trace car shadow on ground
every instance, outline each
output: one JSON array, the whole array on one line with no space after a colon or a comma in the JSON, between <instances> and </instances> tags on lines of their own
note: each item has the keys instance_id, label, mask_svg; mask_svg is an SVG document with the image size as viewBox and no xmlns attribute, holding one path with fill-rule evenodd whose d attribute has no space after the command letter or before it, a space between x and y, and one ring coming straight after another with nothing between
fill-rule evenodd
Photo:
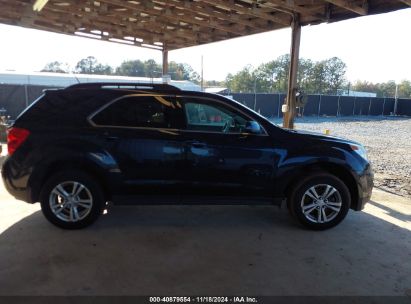
<instances>
[{"instance_id":1,"label":"car shadow on ground","mask_svg":"<svg viewBox=\"0 0 411 304\"><path fill-rule=\"evenodd\" d=\"M398 220L405 222L410 222L411 224L411 212L410 214L406 214L389 207L389 206L373 201L370 201L369 204L371 204L383 210L390 216Z\"/></svg>"},{"instance_id":2,"label":"car shadow on ground","mask_svg":"<svg viewBox=\"0 0 411 304\"><path fill-rule=\"evenodd\" d=\"M377 121L396 120L394 121L410 120L411 118L406 116L373 116L363 115L360 115L356 116L349 116L327 117L322 117L310 116L300 117L296 119L296 122L306 123L319 122L328 122L332 121L341 122L358 122Z\"/></svg>"},{"instance_id":3,"label":"car shadow on ground","mask_svg":"<svg viewBox=\"0 0 411 304\"><path fill-rule=\"evenodd\" d=\"M240 294L259 295L403 295L411 290L411 232L365 212L350 212L346 220L334 229L317 232L302 229L289 219L286 211L275 207L223 206L138 206L133 207L113 207L92 226L83 230L67 231L55 227L48 223L38 211L16 223L0 235L0 295L180 295L236 295Z\"/></svg>"}]
</instances>

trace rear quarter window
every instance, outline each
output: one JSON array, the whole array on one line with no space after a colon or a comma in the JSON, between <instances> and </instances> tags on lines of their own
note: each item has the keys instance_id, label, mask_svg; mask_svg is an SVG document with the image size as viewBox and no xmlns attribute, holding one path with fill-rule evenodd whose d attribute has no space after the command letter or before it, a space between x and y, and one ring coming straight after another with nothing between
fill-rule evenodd
<instances>
[{"instance_id":1,"label":"rear quarter window","mask_svg":"<svg viewBox=\"0 0 411 304\"><path fill-rule=\"evenodd\" d=\"M111 92L106 92L87 90L79 90L73 91L57 90L55 91L46 91L46 93L34 102L25 110L20 114L16 120L16 124L20 124L29 125L38 128L51 125L56 127L73 126L78 126L87 125L87 117L95 110L114 98L118 96L118 94L113 95Z\"/></svg>"}]
</instances>

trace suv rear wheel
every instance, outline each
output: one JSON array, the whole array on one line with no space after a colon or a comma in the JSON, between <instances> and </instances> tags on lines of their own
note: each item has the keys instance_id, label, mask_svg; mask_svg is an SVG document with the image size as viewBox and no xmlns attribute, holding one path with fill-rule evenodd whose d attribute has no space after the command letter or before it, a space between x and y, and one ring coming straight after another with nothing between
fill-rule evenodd
<instances>
[{"instance_id":1,"label":"suv rear wheel","mask_svg":"<svg viewBox=\"0 0 411 304\"><path fill-rule=\"evenodd\" d=\"M41 191L40 198L42 211L45 216L50 222L59 227L66 229L77 229L85 227L89 225L95 221L101 213L103 207L105 202L103 193L100 185L91 177L83 172L71 170L57 173L47 180Z\"/></svg>"},{"instance_id":2,"label":"suv rear wheel","mask_svg":"<svg viewBox=\"0 0 411 304\"><path fill-rule=\"evenodd\" d=\"M351 197L350 192L346 185L340 179L333 175L324 172L317 172L310 175L297 184L288 197L288 206L291 214L298 222L308 228L315 230L324 230L335 226L343 220L347 214L351 203Z\"/></svg>"}]
</instances>

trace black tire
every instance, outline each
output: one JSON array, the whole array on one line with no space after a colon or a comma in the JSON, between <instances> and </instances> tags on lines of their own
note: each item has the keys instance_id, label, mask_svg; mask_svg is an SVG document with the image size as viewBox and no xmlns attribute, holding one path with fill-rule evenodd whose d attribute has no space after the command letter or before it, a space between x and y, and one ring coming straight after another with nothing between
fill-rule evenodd
<instances>
[{"instance_id":1,"label":"black tire","mask_svg":"<svg viewBox=\"0 0 411 304\"><path fill-rule=\"evenodd\" d=\"M40 195L40 200L42 212L48 221L57 226L64 229L79 229L88 226L94 222L99 216L101 214L105 204L104 194L100 185L94 178L83 172L78 170L65 170L55 174L48 179L43 186ZM59 185L63 185L66 191L70 185L74 185L73 182L77 183L81 186L84 186L78 196L76 196L78 200L84 199L84 202L89 201L89 202L83 204L88 206L86 208L78 205L76 207L76 213L79 217L77 221L71 220L72 212L71 207L57 208L59 213L57 216L52 210L51 203L57 201L61 201L58 206L63 206L65 201L62 196L56 195L56 191L52 191ZM69 216L68 222L58 217L66 217ZM78 215L84 215L83 219ZM91 195L91 200L87 198ZM73 199L74 195L69 198Z\"/></svg>"},{"instance_id":2,"label":"black tire","mask_svg":"<svg viewBox=\"0 0 411 304\"><path fill-rule=\"evenodd\" d=\"M305 227L314 230L323 230L331 228L340 223L346 216L350 208L351 202L351 194L345 183L335 176L324 172L316 172L311 174L293 186L288 196L288 207L291 214L297 221ZM309 194L313 194L312 190L307 194L305 192L313 188L321 199L316 201ZM325 200L326 189L333 193ZM306 216L303 211L303 205L307 213L312 209L314 209ZM335 209L341 208L338 212ZM327 188L328 184L331 188ZM324 221L326 217L328 221ZM324 213L321 212L323 208ZM329 217L327 218L327 212Z\"/></svg>"}]
</instances>

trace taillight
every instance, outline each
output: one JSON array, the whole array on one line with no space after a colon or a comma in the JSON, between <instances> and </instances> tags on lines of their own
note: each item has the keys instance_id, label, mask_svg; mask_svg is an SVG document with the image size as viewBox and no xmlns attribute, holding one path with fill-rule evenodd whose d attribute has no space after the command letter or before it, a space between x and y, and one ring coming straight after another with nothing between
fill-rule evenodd
<instances>
[{"instance_id":1,"label":"taillight","mask_svg":"<svg viewBox=\"0 0 411 304\"><path fill-rule=\"evenodd\" d=\"M13 127L8 130L7 134L8 154L11 155L15 152L20 145L26 140L30 133L28 130L21 128Z\"/></svg>"}]
</instances>

